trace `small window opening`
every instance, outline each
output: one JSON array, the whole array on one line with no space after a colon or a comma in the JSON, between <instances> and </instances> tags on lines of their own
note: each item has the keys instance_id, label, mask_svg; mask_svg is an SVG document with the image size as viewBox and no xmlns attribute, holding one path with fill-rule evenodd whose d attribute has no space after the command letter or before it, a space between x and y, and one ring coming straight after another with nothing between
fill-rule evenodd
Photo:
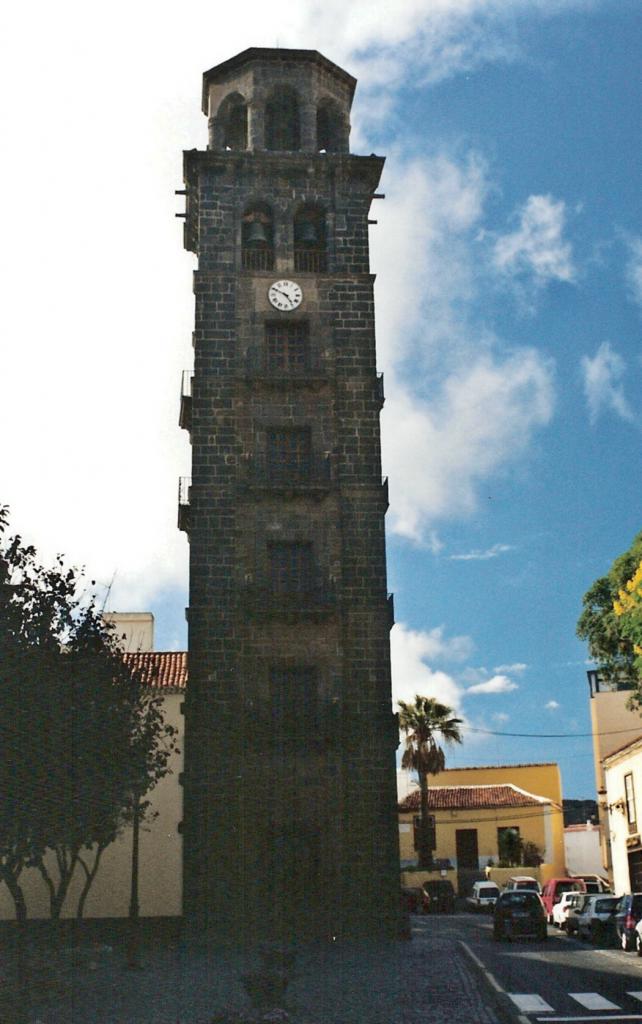
<instances>
[{"instance_id":1,"label":"small window opening","mask_svg":"<svg viewBox=\"0 0 642 1024\"><path fill-rule=\"evenodd\" d=\"M298 98L294 90L288 87L282 87L274 91L266 103L265 110L265 146L267 150L286 151L298 151L300 147L300 123Z\"/></svg>"},{"instance_id":2,"label":"small window opening","mask_svg":"<svg viewBox=\"0 0 642 1024\"><path fill-rule=\"evenodd\" d=\"M306 483L309 479L311 470L312 452L311 428L307 427L300 427L272 428L267 430L267 467L269 478L272 482L280 484L289 482L294 483Z\"/></svg>"},{"instance_id":3,"label":"small window opening","mask_svg":"<svg viewBox=\"0 0 642 1024\"><path fill-rule=\"evenodd\" d=\"M317 110L317 150L328 152L337 152L343 149L343 128L341 114L338 105L333 101L327 100L321 102Z\"/></svg>"},{"instance_id":4,"label":"small window opening","mask_svg":"<svg viewBox=\"0 0 642 1024\"><path fill-rule=\"evenodd\" d=\"M268 370L288 374L304 373L309 367L310 363L309 331L307 321L295 321L293 322L275 322L267 323L265 332L266 348L266 361Z\"/></svg>"},{"instance_id":5,"label":"small window opening","mask_svg":"<svg viewBox=\"0 0 642 1024\"><path fill-rule=\"evenodd\" d=\"M218 115L218 120L221 126L223 149L238 151L246 150L248 142L248 115L247 106L241 94L236 93L227 97L221 105Z\"/></svg>"},{"instance_id":6,"label":"small window opening","mask_svg":"<svg viewBox=\"0 0 642 1024\"><path fill-rule=\"evenodd\" d=\"M269 579L272 592L279 594L307 593L311 591L313 584L313 547L311 542L288 542L277 541L268 543Z\"/></svg>"}]
</instances>

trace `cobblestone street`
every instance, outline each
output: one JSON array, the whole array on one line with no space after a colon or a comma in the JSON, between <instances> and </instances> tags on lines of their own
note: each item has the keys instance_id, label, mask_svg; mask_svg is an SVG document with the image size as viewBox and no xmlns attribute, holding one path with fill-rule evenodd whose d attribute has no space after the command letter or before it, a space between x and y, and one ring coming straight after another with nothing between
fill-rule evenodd
<instances>
[{"instance_id":1,"label":"cobblestone street","mask_svg":"<svg viewBox=\"0 0 642 1024\"><path fill-rule=\"evenodd\" d=\"M412 941L387 946L357 945L306 947L299 950L284 1004L295 1024L459 1024L499 1024L490 990L461 947L458 917L414 918ZM249 958L227 953L213 955L183 947L144 952L141 971L126 968L123 949L97 946L40 958L32 989L33 1004L27 1018L30 1024L208 1024L225 1007L243 1008L249 1006L239 977L253 965Z\"/></svg>"}]
</instances>

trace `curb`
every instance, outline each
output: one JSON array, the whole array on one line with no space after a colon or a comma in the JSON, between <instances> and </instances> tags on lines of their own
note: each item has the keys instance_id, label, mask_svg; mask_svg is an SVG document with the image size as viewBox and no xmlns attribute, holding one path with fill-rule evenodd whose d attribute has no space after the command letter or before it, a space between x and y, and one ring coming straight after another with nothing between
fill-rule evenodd
<instances>
[{"instance_id":1,"label":"curb","mask_svg":"<svg viewBox=\"0 0 642 1024\"><path fill-rule=\"evenodd\" d=\"M493 975L467 944L462 940L457 941L465 953L468 959L474 966L478 974L482 977L486 987L491 995L493 1006L497 1013L500 1024L532 1024L529 1020L520 1013L516 1012L516 1008L510 1000L508 995Z\"/></svg>"}]
</instances>

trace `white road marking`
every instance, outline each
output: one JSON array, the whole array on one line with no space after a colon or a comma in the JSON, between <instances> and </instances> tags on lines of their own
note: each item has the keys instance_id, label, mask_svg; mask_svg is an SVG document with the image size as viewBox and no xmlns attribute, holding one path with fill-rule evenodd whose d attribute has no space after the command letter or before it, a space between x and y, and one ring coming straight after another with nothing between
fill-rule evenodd
<instances>
[{"instance_id":1,"label":"white road marking","mask_svg":"<svg viewBox=\"0 0 642 1024\"><path fill-rule=\"evenodd\" d=\"M536 1021L546 1022L546 1024L555 1024L555 1022L586 1022L593 1022L593 1024L604 1024L604 1022L617 1021L642 1021L642 1015L617 1014L606 1017L586 1016L573 1016L537 1017Z\"/></svg>"},{"instance_id":2,"label":"white road marking","mask_svg":"<svg viewBox=\"0 0 642 1024\"><path fill-rule=\"evenodd\" d=\"M576 1001L586 1009L593 1010L617 1010L622 1008L619 1005L615 1004L594 992L586 993L569 993L570 998Z\"/></svg>"},{"instance_id":3,"label":"white road marking","mask_svg":"<svg viewBox=\"0 0 642 1024\"><path fill-rule=\"evenodd\" d=\"M520 1011L527 1013L542 1012L554 1012L552 1007L547 1003L537 994L516 994L506 993Z\"/></svg>"},{"instance_id":4,"label":"white road marking","mask_svg":"<svg viewBox=\"0 0 642 1024\"><path fill-rule=\"evenodd\" d=\"M628 995L639 1001L642 1001L642 991L630 991L632 992L627 992L627 996Z\"/></svg>"}]
</instances>

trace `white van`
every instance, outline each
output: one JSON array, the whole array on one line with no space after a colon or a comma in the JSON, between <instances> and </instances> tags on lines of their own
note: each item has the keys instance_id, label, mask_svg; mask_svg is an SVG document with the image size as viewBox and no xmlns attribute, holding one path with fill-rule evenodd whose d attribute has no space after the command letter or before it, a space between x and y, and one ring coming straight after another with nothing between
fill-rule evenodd
<instances>
[{"instance_id":1,"label":"white van","mask_svg":"<svg viewBox=\"0 0 642 1024\"><path fill-rule=\"evenodd\" d=\"M499 895L499 889L497 885L490 881L478 881L474 883L471 896L468 899L469 904L477 910L492 910Z\"/></svg>"},{"instance_id":2,"label":"white van","mask_svg":"<svg viewBox=\"0 0 642 1024\"><path fill-rule=\"evenodd\" d=\"M512 891L517 889L533 891L540 895L542 890L539 882L531 876L514 876L508 879L504 887L504 891Z\"/></svg>"}]
</instances>

